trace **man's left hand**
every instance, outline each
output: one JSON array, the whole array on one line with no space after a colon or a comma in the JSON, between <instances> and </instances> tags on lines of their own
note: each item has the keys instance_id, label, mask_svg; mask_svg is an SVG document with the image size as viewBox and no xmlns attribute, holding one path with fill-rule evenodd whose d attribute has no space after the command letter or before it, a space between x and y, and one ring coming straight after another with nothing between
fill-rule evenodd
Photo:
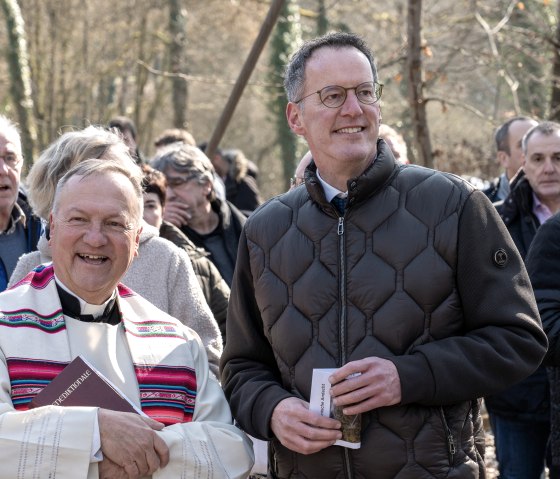
<instances>
[{"instance_id":1,"label":"man's left hand","mask_svg":"<svg viewBox=\"0 0 560 479\"><path fill-rule=\"evenodd\" d=\"M332 374L329 379L332 385L331 392L335 405L344 407L342 412L347 415L362 413L376 408L398 404L401 400L401 388L400 379L395 365L391 361L376 357L370 357L348 363Z\"/></svg>"}]
</instances>

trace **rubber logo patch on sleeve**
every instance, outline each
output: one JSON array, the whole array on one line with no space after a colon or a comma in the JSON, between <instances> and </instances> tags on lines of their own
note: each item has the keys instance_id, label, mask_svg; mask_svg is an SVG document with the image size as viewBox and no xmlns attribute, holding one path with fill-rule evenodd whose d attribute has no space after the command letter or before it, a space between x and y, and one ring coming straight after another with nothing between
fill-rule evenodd
<instances>
[{"instance_id":1,"label":"rubber logo patch on sleeve","mask_svg":"<svg viewBox=\"0 0 560 479\"><path fill-rule=\"evenodd\" d=\"M495 252L493 256L493 261L495 265L501 268L505 267L508 261L508 256L506 251L502 248L501 248L496 251Z\"/></svg>"}]
</instances>

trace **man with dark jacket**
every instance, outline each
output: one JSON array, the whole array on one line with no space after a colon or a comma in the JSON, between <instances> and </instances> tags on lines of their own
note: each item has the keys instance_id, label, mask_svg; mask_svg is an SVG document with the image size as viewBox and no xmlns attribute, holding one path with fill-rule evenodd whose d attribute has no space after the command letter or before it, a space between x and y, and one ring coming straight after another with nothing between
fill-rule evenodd
<instances>
[{"instance_id":1,"label":"man with dark jacket","mask_svg":"<svg viewBox=\"0 0 560 479\"><path fill-rule=\"evenodd\" d=\"M235 265L240 234L246 218L233 204L216 198L213 182L214 169L210 161L200 149L192 145L180 144L172 144L156 155L150 162L151 166L165 174L167 182L167 193L164 219L177 227L196 245L203 248L210 253L209 259L214 263L225 281L230 287Z\"/></svg>"},{"instance_id":2,"label":"man with dark jacket","mask_svg":"<svg viewBox=\"0 0 560 479\"><path fill-rule=\"evenodd\" d=\"M227 341L221 360L222 383L237 421L251 436L270 441L271 478L431 478L435 477L484 478L484 442L478 397L497 392L531 374L539 365L547 346L528 278L520 257L500 218L486 197L458 177L411 165L397 165L386 143L378 138L381 88L371 51L359 37L345 33L333 33L305 43L293 56L286 70L287 118L291 130L306 139L313 158L305 173L305 183L266 203L250 216L243 229L228 312ZM340 412L337 419L309 410L310 393L314 369L334 368L324 389ZM341 426L353 415L362 414L358 449L334 445L343 437Z\"/></svg>"},{"instance_id":3,"label":"man with dark jacket","mask_svg":"<svg viewBox=\"0 0 560 479\"><path fill-rule=\"evenodd\" d=\"M0 115L0 291L5 290L18 259L21 255L37 249L37 243L41 233L41 222L32 212L25 195L20 188L21 171L23 164L23 160L20 135L15 124L5 117Z\"/></svg>"},{"instance_id":4,"label":"man with dark jacket","mask_svg":"<svg viewBox=\"0 0 560 479\"><path fill-rule=\"evenodd\" d=\"M494 435L501 479L539 479L544 469L545 458L550 428L549 386L545 368L541 366L534 374L496 395L485 398ZM543 122L530 129L523 138L523 166L511 183L511 190L506 200L495 204L521 255L524 259L541 224L548 220L555 212L560 211L560 125L552 122ZM560 477L559 470L550 477Z\"/></svg>"},{"instance_id":5,"label":"man with dark jacket","mask_svg":"<svg viewBox=\"0 0 560 479\"><path fill-rule=\"evenodd\" d=\"M550 449L551 465L556 472L560 467L560 213L557 213L538 229L526 258L526 263L542 320L543 327L549 340L549 347L544 362L546 366L550 385L550 413Z\"/></svg>"},{"instance_id":6,"label":"man with dark jacket","mask_svg":"<svg viewBox=\"0 0 560 479\"><path fill-rule=\"evenodd\" d=\"M504 200L508 195L510 191L510 182L515 176L521 167L523 155L522 150L522 138L528 130L537 124L535 120L529 117L523 116L517 116L509 119L497 128L494 136L496 149L497 160L504 170L500 176L491 182L489 186L483 191L492 202Z\"/></svg>"}]
</instances>

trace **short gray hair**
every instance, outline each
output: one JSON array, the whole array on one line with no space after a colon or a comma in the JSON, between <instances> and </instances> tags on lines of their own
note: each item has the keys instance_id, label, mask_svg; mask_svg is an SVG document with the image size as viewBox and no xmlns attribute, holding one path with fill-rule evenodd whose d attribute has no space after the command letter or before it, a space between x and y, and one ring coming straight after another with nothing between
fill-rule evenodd
<instances>
[{"instance_id":1,"label":"short gray hair","mask_svg":"<svg viewBox=\"0 0 560 479\"><path fill-rule=\"evenodd\" d=\"M22 153L22 149L20 133L18 128L16 124L11 120L4 115L0 115L0 134L1 134L15 143L18 149L18 153L21 157Z\"/></svg>"},{"instance_id":2,"label":"short gray hair","mask_svg":"<svg viewBox=\"0 0 560 479\"><path fill-rule=\"evenodd\" d=\"M539 133L545 136L549 136L560 130L560 124L555 122L549 121L543 121L533 127L527 131L522 140L522 150L524 155L528 154L527 153L527 147L530 137L534 135L535 133Z\"/></svg>"},{"instance_id":3,"label":"short gray hair","mask_svg":"<svg viewBox=\"0 0 560 479\"><path fill-rule=\"evenodd\" d=\"M85 177L110 173L115 173L120 174L129 180L134 190L137 206L135 222L138 227L143 217L143 172L137 164L125 165L121 162L114 160L90 159L81 162L72 167L58 182L55 191L52 210L55 214L59 206L58 202L61 192L72 177L77 176Z\"/></svg>"},{"instance_id":4,"label":"short gray hair","mask_svg":"<svg viewBox=\"0 0 560 479\"><path fill-rule=\"evenodd\" d=\"M164 149L150 161L150 165L154 168L164 173L170 168L180 173L184 173L201 185L205 185L209 182L212 187L209 196L210 202L215 198L214 183L215 170L209 158L198 147L181 143L176 143L170 145Z\"/></svg>"},{"instance_id":5,"label":"short gray hair","mask_svg":"<svg viewBox=\"0 0 560 479\"><path fill-rule=\"evenodd\" d=\"M355 48L364 54L370 63L374 82L378 82L378 76L373 53L362 38L355 34L343 32L337 32L324 35L306 42L294 53L285 69L284 80L284 86L287 96L289 102L295 102L303 93L305 78L305 71L308 60L312 57L313 52L321 48Z\"/></svg>"}]
</instances>

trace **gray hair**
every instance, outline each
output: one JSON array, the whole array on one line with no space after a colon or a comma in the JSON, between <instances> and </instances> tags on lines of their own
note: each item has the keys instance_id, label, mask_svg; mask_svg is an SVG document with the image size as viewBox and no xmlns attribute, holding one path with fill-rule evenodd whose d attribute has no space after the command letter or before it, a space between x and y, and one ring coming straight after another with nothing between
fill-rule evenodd
<instances>
[{"instance_id":1,"label":"gray hair","mask_svg":"<svg viewBox=\"0 0 560 479\"><path fill-rule=\"evenodd\" d=\"M150 161L150 165L154 168L164 173L170 168L178 172L183 173L195 180L198 184L203 185L210 183L212 188L208 198L211 202L215 198L214 183L215 170L209 158L198 147L181 143L176 143L168 146L159 153Z\"/></svg>"},{"instance_id":2,"label":"gray hair","mask_svg":"<svg viewBox=\"0 0 560 479\"><path fill-rule=\"evenodd\" d=\"M555 122L548 121L544 121L536 125L527 131L522 140L522 146L523 154L526 155L527 153L527 147L530 137L534 135L535 133L539 133L545 136L549 136L560 130L560 124Z\"/></svg>"},{"instance_id":3,"label":"gray hair","mask_svg":"<svg viewBox=\"0 0 560 479\"><path fill-rule=\"evenodd\" d=\"M51 144L40 156L31 169L27 177L28 197L34 212L40 217L46 220L50 214L58 181L73 167L80 162L93 158L107 160L121 161L128 168L136 164L131 157L127 146L118 135L100 127L90 126L82 130L67 132Z\"/></svg>"},{"instance_id":4,"label":"gray hair","mask_svg":"<svg viewBox=\"0 0 560 479\"><path fill-rule=\"evenodd\" d=\"M19 130L16 124L4 115L0 115L0 134L1 134L15 143L15 144L18 149L18 153L21 157L22 153L21 139Z\"/></svg>"},{"instance_id":5,"label":"gray hair","mask_svg":"<svg viewBox=\"0 0 560 479\"><path fill-rule=\"evenodd\" d=\"M100 175L110 173L115 173L120 174L128 179L134 190L137 206L134 218L136 226L140 225L143 215L143 173L140 167L135 164L127 165L120 161L116 160L93 159L89 159L78 163L67 172L64 175L58 182L55 191L52 209L53 213L57 212L59 205L58 203L61 192L67 184L70 179L75 176L80 176L83 178L94 175Z\"/></svg>"},{"instance_id":6,"label":"gray hair","mask_svg":"<svg viewBox=\"0 0 560 479\"><path fill-rule=\"evenodd\" d=\"M295 102L303 94L305 78L305 70L307 62L312 56L313 52L321 48L356 48L366 56L370 64L374 82L378 82L378 76L373 53L362 38L355 34L343 32L337 32L324 35L306 42L294 53L285 69L284 80L284 87L287 95L288 101Z\"/></svg>"}]
</instances>

